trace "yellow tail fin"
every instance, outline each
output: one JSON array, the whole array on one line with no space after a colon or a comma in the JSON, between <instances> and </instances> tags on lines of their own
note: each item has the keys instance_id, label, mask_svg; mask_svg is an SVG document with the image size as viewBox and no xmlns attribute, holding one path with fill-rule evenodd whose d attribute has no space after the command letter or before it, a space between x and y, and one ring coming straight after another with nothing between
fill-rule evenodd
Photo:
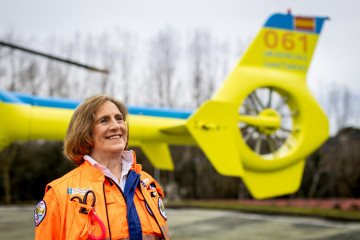
<instances>
[{"instance_id":1,"label":"yellow tail fin","mask_svg":"<svg viewBox=\"0 0 360 240\"><path fill-rule=\"evenodd\" d=\"M297 17L290 14L275 14L270 17L240 61L223 85L210 101L204 104L189 120L187 126L193 137L201 147L219 172L227 175L242 176L251 193L257 198L263 198L292 193L297 190L300 185L305 158L323 143L328 137L329 126L327 118L306 85L305 77L323 24L327 18L319 17ZM225 158L220 154L224 152L230 153ZM216 153L215 148L220 148Z\"/></svg>"},{"instance_id":2,"label":"yellow tail fin","mask_svg":"<svg viewBox=\"0 0 360 240\"><path fill-rule=\"evenodd\" d=\"M273 14L268 20L244 55L239 64L243 66L250 66L268 68L284 71L292 71L305 74L308 70L315 47L324 22L328 18L316 17L299 17L288 14Z\"/></svg>"},{"instance_id":3,"label":"yellow tail fin","mask_svg":"<svg viewBox=\"0 0 360 240\"><path fill-rule=\"evenodd\" d=\"M212 101L208 101L198 109L198 111L194 115L190 117L186 125L189 131L210 161L218 172L224 175L237 176L242 176L243 172L243 169L240 157L239 149L240 139L239 130L237 126L237 106L227 103Z\"/></svg>"}]
</instances>

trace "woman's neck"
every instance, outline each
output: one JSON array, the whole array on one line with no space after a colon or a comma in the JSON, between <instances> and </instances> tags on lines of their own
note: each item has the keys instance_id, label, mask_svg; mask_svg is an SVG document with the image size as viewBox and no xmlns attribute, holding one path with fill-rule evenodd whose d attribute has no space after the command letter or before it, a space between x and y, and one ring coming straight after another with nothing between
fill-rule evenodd
<instances>
[{"instance_id":1,"label":"woman's neck","mask_svg":"<svg viewBox=\"0 0 360 240\"><path fill-rule=\"evenodd\" d=\"M96 155L90 154L90 157L97 161L100 164L104 166L109 169L112 174L120 181L121 176L122 168L121 154L112 155L108 155L106 156L102 155L101 157Z\"/></svg>"}]
</instances>

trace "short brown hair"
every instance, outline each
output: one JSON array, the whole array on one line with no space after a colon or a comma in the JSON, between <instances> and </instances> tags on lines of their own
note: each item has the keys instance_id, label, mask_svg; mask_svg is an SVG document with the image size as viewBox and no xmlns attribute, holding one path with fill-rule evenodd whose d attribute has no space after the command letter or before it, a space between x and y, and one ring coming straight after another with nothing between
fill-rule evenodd
<instances>
[{"instance_id":1,"label":"short brown hair","mask_svg":"<svg viewBox=\"0 0 360 240\"><path fill-rule=\"evenodd\" d=\"M71 160L77 165L79 165L84 162L83 157L86 154L90 154L92 150L94 145L92 137L92 133L95 123L95 113L99 106L107 101L114 103L122 114L124 118L124 121L127 121L128 110L124 104L116 99L105 95L96 95L87 99L78 106L75 110L70 121L65 138L64 143L64 155Z\"/></svg>"}]
</instances>

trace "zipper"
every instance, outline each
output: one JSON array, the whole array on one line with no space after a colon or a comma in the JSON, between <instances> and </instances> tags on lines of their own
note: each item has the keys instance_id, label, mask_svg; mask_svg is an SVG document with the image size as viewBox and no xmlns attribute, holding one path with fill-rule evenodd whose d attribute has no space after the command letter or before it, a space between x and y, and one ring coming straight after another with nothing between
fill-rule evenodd
<instances>
[{"instance_id":1,"label":"zipper","mask_svg":"<svg viewBox=\"0 0 360 240\"><path fill-rule=\"evenodd\" d=\"M103 182L103 191L105 203L106 214L107 218L108 227L110 239L111 240L111 235L110 224L108 214L107 204L105 190L105 182Z\"/></svg>"},{"instance_id":2,"label":"zipper","mask_svg":"<svg viewBox=\"0 0 360 240\"><path fill-rule=\"evenodd\" d=\"M126 198L123 192L116 182L115 182L110 178L105 176L105 177L109 182L111 185L112 187L113 183L118 189L122 195L124 200L125 200L125 205L127 204L126 202ZM105 183L104 181L103 186L104 197L105 199L106 211L108 223L109 232L110 236L110 240L111 240L110 224L108 216L107 206L106 202L105 191Z\"/></svg>"},{"instance_id":3,"label":"zipper","mask_svg":"<svg viewBox=\"0 0 360 240\"><path fill-rule=\"evenodd\" d=\"M125 201L125 205L126 203L126 198L123 192L116 182L114 182L111 178L107 177L106 178L107 180L112 183L115 184L115 185L121 193Z\"/></svg>"}]
</instances>

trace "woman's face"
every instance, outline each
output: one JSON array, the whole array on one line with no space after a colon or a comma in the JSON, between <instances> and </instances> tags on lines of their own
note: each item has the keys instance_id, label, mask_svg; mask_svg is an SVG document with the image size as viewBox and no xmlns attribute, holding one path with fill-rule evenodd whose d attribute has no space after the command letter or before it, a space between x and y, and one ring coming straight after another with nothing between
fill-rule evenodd
<instances>
[{"instance_id":1,"label":"woman's face","mask_svg":"<svg viewBox=\"0 0 360 240\"><path fill-rule=\"evenodd\" d=\"M112 102L106 101L98 107L95 113L95 123L92 134L94 146L90 156L96 160L100 160L109 156L116 154L121 154L125 148L127 143L127 129L124 117L116 105Z\"/></svg>"}]
</instances>

